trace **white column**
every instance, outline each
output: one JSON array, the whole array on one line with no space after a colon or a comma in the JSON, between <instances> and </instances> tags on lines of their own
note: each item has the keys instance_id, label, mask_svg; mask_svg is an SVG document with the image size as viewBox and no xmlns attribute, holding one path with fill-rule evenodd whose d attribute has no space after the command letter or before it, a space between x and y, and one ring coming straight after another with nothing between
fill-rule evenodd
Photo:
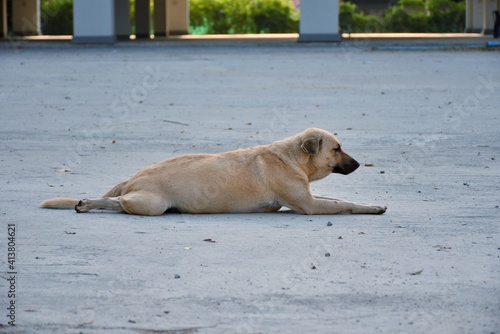
<instances>
[{"instance_id":1,"label":"white column","mask_svg":"<svg viewBox=\"0 0 500 334\"><path fill-rule=\"evenodd\" d=\"M116 41L115 32L115 13L114 0L73 0L73 7L74 28L73 43L112 43Z\"/></svg>"},{"instance_id":2,"label":"white column","mask_svg":"<svg viewBox=\"0 0 500 334\"><path fill-rule=\"evenodd\" d=\"M485 10L486 14L485 18L485 22L483 22L483 34L492 34L493 32L494 24L494 20L493 11L498 10L498 1L496 0L485 0Z\"/></svg>"},{"instance_id":3,"label":"white column","mask_svg":"<svg viewBox=\"0 0 500 334\"><path fill-rule=\"evenodd\" d=\"M467 0L466 22L467 26L466 32L470 32L486 34L490 34L493 32L494 22L493 11L498 9L499 5L498 0Z\"/></svg>"},{"instance_id":4,"label":"white column","mask_svg":"<svg viewBox=\"0 0 500 334\"><path fill-rule=\"evenodd\" d=\"M473 32L473 11L473 0L466 0L466 24L465 31L466 33L470 33Z\"/></svg>"},{"instance_id":5,"label":"white column","mask_svg":"<svg viewBox=\"0 0 500 334\"><path fill-rule=\"evenodd\" d=\"M189 33L189 0L167 0L167 35L183 35Z\"/></svg>"},{"instance_id":6,"label":"white column","mask_svg":"<svg viewBox=\"0 0 500 334\"><path fill-rule=\"evenodd\" d=\"M301 12L299 42L336 42L340 41L341 37L339 33L339 0L302 0L300 8Z\"/></svg>"},{"instance_id":7,"label":"white column","mask_svg":"<svg viewBox=\"0 0 500 334\"><path fill-rule=\"evenodd\" d=\"M467 0L471 3L466 7L470 7L470 11L466 14L470 16L470 26L468 26L467 32L477 33L481 33L482 29L483 11L483 1L485 0Z\"/></svg>"},{"instance_id":8,"label":"white column","mask_svg":"<svg viewBox=\"0 0 500 334\"><path fill-rule=\"evenodd\" d=\"M23 36L30 35L38 35L40 31L40 5L39 0L25 0L21 1L12 1L12 29L14 34Z\"/></svg>"}]
</instances>

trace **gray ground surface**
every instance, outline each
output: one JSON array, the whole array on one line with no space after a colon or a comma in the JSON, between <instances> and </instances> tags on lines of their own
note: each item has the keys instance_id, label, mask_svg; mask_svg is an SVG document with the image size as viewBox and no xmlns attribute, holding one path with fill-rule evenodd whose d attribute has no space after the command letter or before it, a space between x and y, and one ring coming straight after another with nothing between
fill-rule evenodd
<instances>
[{"instance_id":1,"label":"gray ground surface","mask_svg":"<svg viewBox=\"0 0 500 334\"><path fill-rule=\"evenodd\" d=\"M500 147L500 53L491 51L376 51L354 45L227 45L169 44L161 46L68 47L43 49L0 49L0 257L1 261L0 300L0 332L49 333L500 333L500 235L499 231ZM387 205L389 211L381 216L302 216L286 212L275 214L134 216L105 212L78 214L73 211L38 209L37 203L52 196L95 197L147 165L175 155L200 152L216 152L271 142L296 133L308 127L320 127L337 133L347 151L365 165L349 176L333 175L312 185L317 194ZM16 224L16 328L8 326L9 291L7 253L7 224Z\"/></svg>"}]
</instances>

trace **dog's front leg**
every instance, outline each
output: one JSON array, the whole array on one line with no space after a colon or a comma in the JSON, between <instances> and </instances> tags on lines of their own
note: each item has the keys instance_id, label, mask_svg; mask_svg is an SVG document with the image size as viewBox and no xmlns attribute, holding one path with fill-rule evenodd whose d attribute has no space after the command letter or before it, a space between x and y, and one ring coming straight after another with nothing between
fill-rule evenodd
<instances>
[{"instance_id":1,"label":"dog's front leg","mask_svg":"<svg viewBox=\"0 0 500 334\"><path fill-rule=\"evenodd\" d=\"M338 199L327 197L315 195L313 195L314 198L321 199L329 200L338 201L342 201L344 200Z\"/></svg>"},{"instance_id":2,"label":"dog's front leg","mask_svg":"<svg viewBox=\"0 0 500 334\"><path fill-rule=\"evenodd\" d=\"M286 205L298 213L314 215L325 214L383 214L387 209L387 207L375 205L358 203L324 197L309 195L300 198L288 199L290 201Z\"/></svg>"},{"instance_id":3,"label":"dog's front leg","mask_svg":"<svg viewBox=\"0 0 500 334\"><path fill-rule=\"evenodd\" d=\"M281 186L276 193L279 197L278 201L294 211L301 214L315 215L338 214L383 214L387 209L387 207L375 205L357 203L320 196L314 196L311 192L308 184L304 182L302 186L297 182L293 184L281 185Z\"/></svg>"},{"instance_id":4,"label":"dog's front leg","mask_svg":"<svg viewBox=\"0 0 500 334\"><path fill-rule=\"evenodd\" d=\"M382 214L386 212L387 208L386 206L382 206L362 203L358 203L342 200L328 198L326 197L314 196L314 206L320 211L332 209L336 211L339 210L337 213L364 214Z\"/></svg>"}]
</instances>

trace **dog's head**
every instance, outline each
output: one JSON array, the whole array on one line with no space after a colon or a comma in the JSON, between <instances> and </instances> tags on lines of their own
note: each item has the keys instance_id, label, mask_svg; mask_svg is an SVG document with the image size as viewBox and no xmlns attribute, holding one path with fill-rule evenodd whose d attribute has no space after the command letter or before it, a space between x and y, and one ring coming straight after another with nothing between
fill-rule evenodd
<instances>
[{"instance_id":1,"label":"dog's head","mask_svg":"<svg viewBox=\"0 0 500 334\"><path fill-rule=\"evenodd\" d=\"M308 156L307 163L309 171L309 178L311 181L320 179L325 177L332 172L346 175L354 171L359 167L359 163L354 159L344 152L338 139L333 134L320 129L312 128L306 130L299 135L300 140L300 148L304 154Z\"/></svg>"}]
</instances>

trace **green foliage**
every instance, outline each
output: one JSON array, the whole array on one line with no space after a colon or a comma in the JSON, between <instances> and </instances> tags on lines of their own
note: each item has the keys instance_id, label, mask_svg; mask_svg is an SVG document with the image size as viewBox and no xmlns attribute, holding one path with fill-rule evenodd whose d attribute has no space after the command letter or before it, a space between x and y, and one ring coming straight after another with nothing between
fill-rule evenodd
<instances>
[{"instance_id":1,"label":"green foliage","mask_svg":"<svg viewBox=\"0 0 500 334\"><path fill-rule=\"evenodd\" d=\"M242 0L234 0L230 1L224 0L190 0L190 22L191 26L203 33L209 34L220 33L247 33L251 31L251 21L249 13L249 8L248 1Z\"/></svg>"},{"instance_id":2,"label":"green foliage","mask_svg":"<svg viewBox=\"0 0 500 334\"><path fill-rule=\"evenodd\" d=\"M424 0L400 0L397 5L387 10L384 16L384 20L386 24L385 31L396 32L427 32L427 18Z\"/></svg>"},{"instance_id":3,"label":"green foliage","mask_svg":"<svg viewBox=\"0 0 500 334\"><path fill-rule=\"evenodd\" d=\"M458 2L451 0L428 0L427 4L427 8L429 12L428 23L428 29L432 32L463 32L465 28L465 9L466 5L465 1Z\"/></svg>"},{"instance_id":4,"label":"green foliage","mask_svg":"<svg viewBox=\"0 0 500 334\"><path fill-rule=\"evenodd\" d=\"M342 32L433 32L437 33L444 32L460 32L464 31L465 25L465 0L400 0L396 5L387 9L384 14L383 20L371 15L366 15L362 12L356 11L356 5L347 1L340 4L340 11L339 20Z\"/></svg>"},{"instance_id":5,"label":"green foliage","mask_svg":"<svg viewBox=\"0 0 500 334\"><path fill-rule=\"evenodd\" d=\"M353 33L367 33L382 32L383 28L382 23L380 19L373 15L366 15L362 12L356 12L357 8L355 4L350 2L341 2L340 6L339 15L339 20L340 28L342 32Z\"/></svg>"},{"instance_id":6,"label":"green foliage","mask_svg":"<svg viewBox=\"0 0 500 334\"><path fill-rule=\"evenodd\" d=\"M299 14L292 5L291 1L275 0L256 0L251 3L250 11L251 17L258 33L277 33L298 32L299 28Z\"/></svg>"},{"instance_id":7,"label":"green foliage","mask_svg":"<svg viewBox=\"0 0 500 334\"><path fill-rule=\"evenodd\" d=\"M289 0L190 0L190 18L191 32L195 34L230 34L241 33L298 32L298 15Z\"/></svg>"},{"instance_id":8,"label":"green foliage","mask_svg":"<svg viewBox=\"0 0 500 334\"><path fill-rule=\"evenodd\" d=\"M41 0L41 19L42 33L46 35L73 35L73 0Z\"/></svg>"},{"instance_id":9,"label":"green foliage","mask_svg":"<svg viewBox=\"0 0 500 334\"><path fill-rule=\"evenodd\" d=\"M298 32L299 28L299 13L292 5L290 0L190 0L190 28L192 34L261 33ZM372 15L367 15L357 10L356 5L348 1L342 1L340 5L339 24L342 32L362 32L366 33L375 32L463 32L465 27L465 0L401 0L395 5L386 10L383 19ZM73 31L73 0L41 0L41 13L42 33L50 35L71 35ZM130 0L133 24L134 0Z\"/></svg>"}]
</instances>

